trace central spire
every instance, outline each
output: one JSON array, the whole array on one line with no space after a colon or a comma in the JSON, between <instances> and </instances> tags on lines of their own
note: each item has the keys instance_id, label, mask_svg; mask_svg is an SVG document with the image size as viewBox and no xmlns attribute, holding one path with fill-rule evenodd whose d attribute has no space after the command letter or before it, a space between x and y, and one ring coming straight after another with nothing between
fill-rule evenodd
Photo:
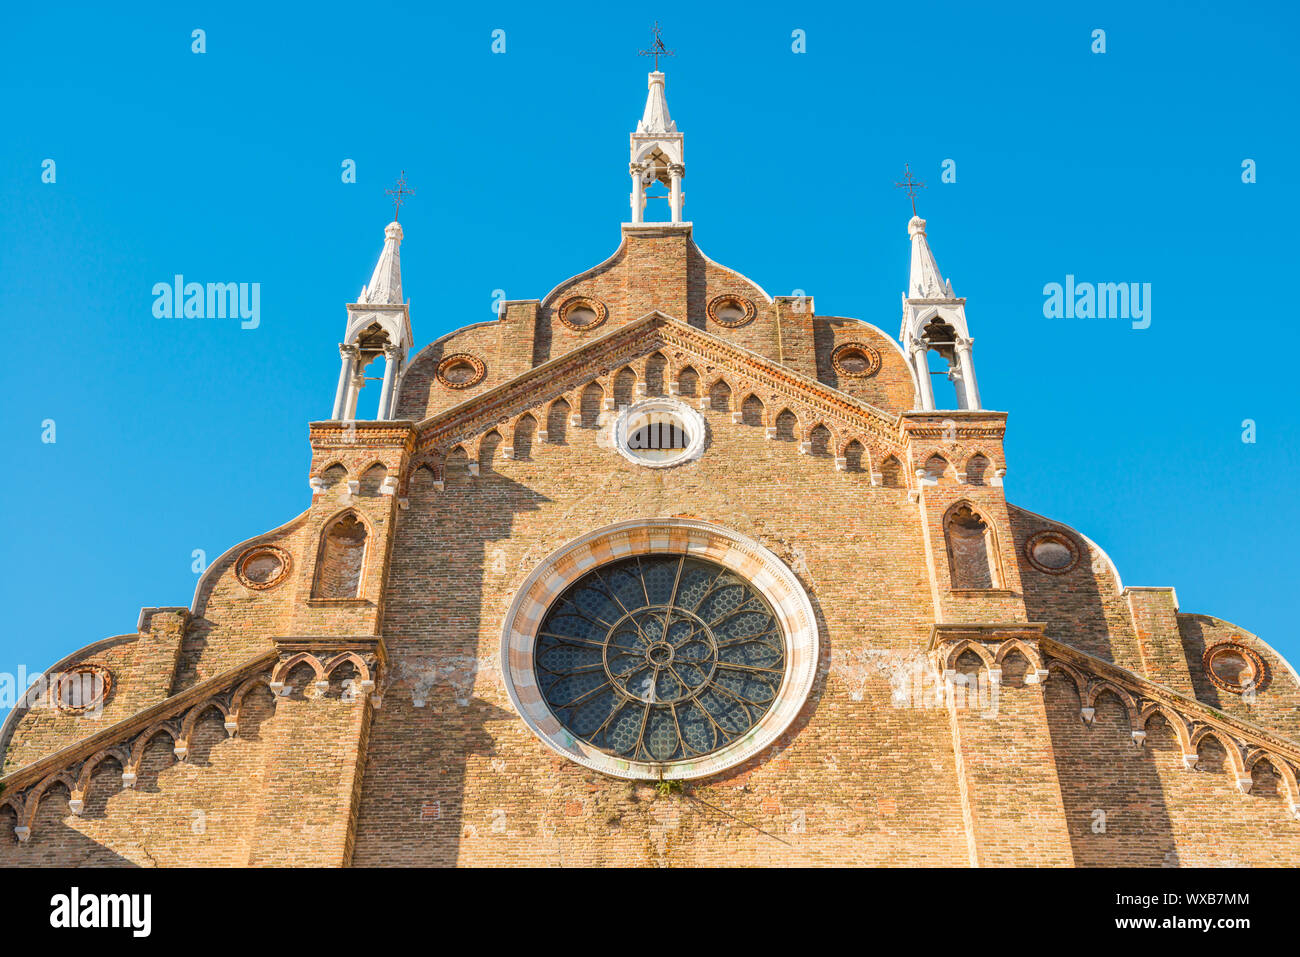
<instances>
[{"instance_id":1,"label":"central spire","mask_svg":"<svg viewBox=\"0 0 1300 957\"><path fill-rule=\"evenodd\" d=\"M644 212L647 198L646 189L658 181L669 189L670 222L681 223L684 200L681 184L684 173L684 139L671 117L665 95L665 75L657 70L648 74L648 94L643 115L630 139L630 160L629 171L632 181L631 208L633 225L644 222Z\"/></svg>"},{"instance_id":2,"label":"central spire","mask_svg":"<svg viewBox=\"0 0 1300 957\"><path fill-rule=\"evenodd\" d=\"M973 340L969 335L965 313L965 300L955 296L951 282L942 276L926 235L926 221L914 214L908 223L911 251L908 288L903 298L903 318L900 336L905 354L909 356L917 386L917 398L921 411L933 411L939 408L932 382L932 374L946 375L953 384L958 410L978 410L982 408L972 355ZM930 367L930 352L936 352L948 365L947 371L933 372Z\"/></svg>"},{"instance_id":3,"label":"central spire","mask_svg":"<svg viewBox=\"0 0 1300 957\"><path fill-rule=\"evenodd\" d=\"M655 67L648 77L648 94L643 115L631 137L629 172L632 180L631 207L633 225L643 223L648 187L658 181L669 189L670 221L681 224L684 199L680 182L684 174L684 146L683 137L670 115L665 94L665 74L659 70L659 58L675 56L674 52L665 48L657 20L653 28L654 41L650 49L639 51L640 56L654 56Z\"/></svg>"}]
</instances>

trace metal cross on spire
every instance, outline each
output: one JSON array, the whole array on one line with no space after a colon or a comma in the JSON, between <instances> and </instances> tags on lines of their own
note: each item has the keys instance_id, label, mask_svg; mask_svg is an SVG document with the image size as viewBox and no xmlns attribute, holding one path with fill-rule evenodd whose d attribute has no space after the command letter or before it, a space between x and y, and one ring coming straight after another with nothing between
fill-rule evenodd
<instances>
[{"instance_id":1,"label":"metal cross on spire","mask_svg":"<svg viewBox=\"0 0 1300 957\"><path fill-rule=\"evenodd\" d=\"M913 180L910 170L910 165L905 163L905 171L904 182L897 182L894 184L895 188L905 188L911 201L914 218L917 214L915 201L918 190L926 188L926 183Z\"/></svg>"},{"instance_id":2,"label":"metal cross on spire","mask_svg":"<svg viewBox=\"0 0 1300 957\"><path fill-rule=\"evenodd\" d=\"M661 56L674 56L675 52L665 48L662 40L660 27L657 20L652 29L654 40L651 49L639 51L638 55L655 57L655 72L659 72L658 58Z\"/></svg>"},{"instance_id":3,"label":"metal cross on spire","mask_svg":"<svg viewBox=\"0 0 1300 957\"><path fill-rule=\"evenodd\" d=\"M416 193L414 188L408 189L406 185L404 170L402 170L399 176L395 189L390 189L386 190L387 194L395 197L394 199L395 211L394 220L397 221L399 217L400 207L405 196L412 196Z\"/></svg>"}]
</instances>

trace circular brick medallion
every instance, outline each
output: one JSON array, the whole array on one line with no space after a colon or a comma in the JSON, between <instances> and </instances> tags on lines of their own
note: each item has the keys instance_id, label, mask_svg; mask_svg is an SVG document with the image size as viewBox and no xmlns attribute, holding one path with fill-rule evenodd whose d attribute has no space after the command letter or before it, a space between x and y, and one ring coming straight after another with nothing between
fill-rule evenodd
<instances>
[{"instance_id":1,"label":"circular brick medallion","mask_svg":"<svg viewBox=\"0 0 1300 957\"><path fill-rule=\"evenodd\" d=\"M258 545L245 550L236 561L235 572L238 579L245 587L254 590L264 590L272 588L282 583L288 575L291 564L291 558L288 552L278 547L269 545Z\"/></svg>"},{"instance_id":2,"label":"circular brick medallion","mask_svg":"<svg viewBox=\"0 0 1300 957\"><path fill-rule=\"evenodd\" d=\"M727 328L733 328L744 326L756 317L756 306L750 299L732 294L724 294L715 297L707 304L707 317L717 324Z\"/></svg>"},{"instance_id":3,"label":"circular brick medallion","mask_svg":"<svg viewBox=\"0 0 1300 957\"><path fill-rule=\"evenodd\" d=\"M439 362L436 372L436 378L444 386L451 389L464 389L479 384L486 376L486 367L484 361L471 353L456 353L445 357Z\"/></svg>"},{"instance_id":4,"label":"circular brick medallion","mask_svg":"<svg viewBox=\"0 0 1300 957\"><path fill-rule=\"evenodd\" d=\"M832 351L831 360L833 367L840 375L852 378L865 378L875 375L881 367L881 356L877 350L863 343L857 342L845 342Z\"/></svg>"},{"instance_id":5,"label":"circular brick medallion","mask_svg":"<svg viewBox=\"0 0 1300 957\"><path fill-rule=\"evenodd\" d=\"M108 668L95 664L80 664L59 675L54 690L55 704L59 711L69 714L81 714L101 706L106 700L113 686L113 674Z\"/></svg>"},{"instance_id":6,"label":"circular brick medallion","mask_svg":"<svg viewBox=\"0 0 1300 957\"><path fill-rule=\"evenodd\" d=\"M1227 641L1215 645L1206 650L1203 657L1203 670L1212 683L1221 690L1235 694L1242 694L1249 690L1259 691L1266 683L1267 667L1262 657L1253 650L1235 641Z\"/></svg>"},{"instance_id":7,"label":"circular brick medallion","mask_svg":"<svg viewBox=\"0 0 1300 957\"><path fill-rule=\"evenodd\" d=\"M1068 535L1052 530L1046 530L1035 534L1025 543L1024 553L1028 561L1036 570L1049 574L1063 574L1072 570L1078 563L1080 555L1080 548Z\"/></svg>"},{"instance_id":8,"label":"circular brick medallion","mask_svg":"<svg viewBox=\"0 0 1300 957\"><path fill-rule=\"evenodd\" d=\"M575 331L586 332L599 326L605 322L608 316L608 309L604 303L596 299L580 296L568 298L560 307L558 314L559 321L568 328Z\"/></svg>"}]
</instances>

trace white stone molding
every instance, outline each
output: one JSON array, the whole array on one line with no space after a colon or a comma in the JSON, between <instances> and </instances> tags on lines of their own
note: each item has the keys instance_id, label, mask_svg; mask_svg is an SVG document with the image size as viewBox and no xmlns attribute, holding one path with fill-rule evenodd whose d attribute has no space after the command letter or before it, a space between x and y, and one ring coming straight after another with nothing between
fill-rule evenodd
<instances>
[{"instance_id":1,"label":"white stone molding","mask_svg":"<svg viewBox=\"0 0 1300 957\"><path fill-rule=\"evenodd\" d=\"M652 468L667 468L696 460L703 454L708 434L706 420L698 411L679 399L667 397L656 397L636 402L624 408L610 425L609 441L624 458L637 465ZM679 424L689 437L688 444L678 454L660 461L649 460L639 456L628 445L630 436L642 427L667 418Z\"/></svg>"}]
</instances>

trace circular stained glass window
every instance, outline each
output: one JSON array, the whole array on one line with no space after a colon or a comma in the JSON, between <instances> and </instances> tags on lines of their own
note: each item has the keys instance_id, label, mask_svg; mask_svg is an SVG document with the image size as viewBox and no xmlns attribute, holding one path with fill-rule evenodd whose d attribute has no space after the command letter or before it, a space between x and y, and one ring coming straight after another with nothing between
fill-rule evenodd
<instances>
[{"instance_id":1,"label":"circular stained glass window","mask_svg":"<svg viewBox=\"0 0 1300 957\"><path fill-rule=\"evenodd\" d=\"M772 609L754 587L731 570L711 562L681 555L645 555L608 564L593 570L570 586L547 611L536 640L533 662L537 684L550 711L570 734L602 751L627 760L659 763L696 758L724 748L749 732L775 704L786 672L785 640Z\"/></svg>"}]
</instances>

